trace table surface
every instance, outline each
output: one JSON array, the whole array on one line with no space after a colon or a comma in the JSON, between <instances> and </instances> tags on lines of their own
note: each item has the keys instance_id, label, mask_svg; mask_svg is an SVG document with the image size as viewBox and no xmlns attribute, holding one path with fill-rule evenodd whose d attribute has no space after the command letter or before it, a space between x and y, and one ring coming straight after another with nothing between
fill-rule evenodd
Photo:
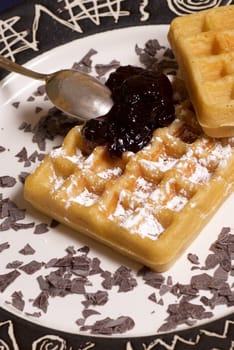
<instances>
[{"instance_id":1,"label":"table surface","mask_svg":"<svg viewBox=\"0 0 234 350\"><path fill-rule=\"evenodd\" d=\"M1 0L0 3L0 12L6 10L12 6L13 6L24 1L25 0Z\"/></svg>"}]
</instances>

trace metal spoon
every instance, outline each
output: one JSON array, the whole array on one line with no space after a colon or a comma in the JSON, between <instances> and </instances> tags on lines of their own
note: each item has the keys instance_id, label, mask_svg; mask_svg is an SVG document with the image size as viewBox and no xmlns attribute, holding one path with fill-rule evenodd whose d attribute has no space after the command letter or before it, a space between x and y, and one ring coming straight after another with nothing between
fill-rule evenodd
<instances>
[{"instance_id":1,"label":"metal spoon","mask_svg":"<svg viewBox=\"0 0 234 350\"><path fill-rule=\"evenodd\" d=\"M0 55L0 67L38 80L44 80L46 85L46 93L53 104L59 109L72 116L84 121L106 114L112 107L113 103L110 90L97 79L80 71L69 69L58 71L54 73L46 74L39 73L28 69Z\"/></svg>"}]
</instances>

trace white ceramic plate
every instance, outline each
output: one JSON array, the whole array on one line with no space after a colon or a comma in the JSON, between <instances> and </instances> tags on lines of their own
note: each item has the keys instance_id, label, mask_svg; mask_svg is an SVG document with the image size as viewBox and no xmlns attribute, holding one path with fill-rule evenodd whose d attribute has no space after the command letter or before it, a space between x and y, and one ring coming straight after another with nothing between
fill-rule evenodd
<instances>
[{"instance_id":1,"label":"white ceramic plate","mask_svg":"<svg viewBox=\"0 0 234 350\"><path fill-rule=\"evenodd\" d=\"M136 323L132 329L123 334L113 335L120 339L124 337L131 339L138 337L160 337L158 330L162 325L168 315L167 310L170 304L179 303L179 299L169 291L164 294L157 289L145 284L142 276L137 276L141 266L130 260L62 225L57 226L42 234L34 234L35 226L41 223L51 224L51 219L39 213L26 203L23 197L23 185L19 180L19 173L32 171L38 162L33 160L29 166L19 160L18 153L25 147L29 156L35 151L41 152L36 143L32 142L33 133L19 129L23 122L33 125L37 124L41 117L45 116L51 107L50 102L45 100L43 96L34 96L34 101L29 99L41 83L15 74L11 74L1 81L0 100L0 144L5 150L0 153L1 170L0 176L10 176L16 179L16 183L12 187L0 188L3 198L8 198L17 204L19 208L26 209L26 217L19 222L27 223L34 222L34 228L16 230L12 229L0 232L0 244L8 241L9 247L0 253L0 276L14 270L5 268L7 264L17 260L21 261L25 264L33 260L40 262L46 262L55 257L60 258L66 255L66 248L72 246L77 250L87 245L90 249L88 256L92 258L96 257L100 260L102 269L109 271L113 274L121 265L130 269L131 276L136 280L137 286L128 292L118 292L118 286L114 286L111 290L105 290L102 285L103 279L98 275L89 276L90 285L86 289L87 293L94 293L100 290L108 292L108 302L104 305L89 307L98 312L86 318L85 325L90 325L107 317L114 319L124 315L129 317ZM168 47L167 37L168 25L149 25L145 26L118 29L97 34L65 44L49 51L28 62L26 66L32 69L43 72L49 72L72 66L74 62L78 61L91 49L95 49L98 53L92 56L93 67L98 63L107 64L114 59L120 61L121 65L141 65L135 51L135 44L144 49L145 43L151 39L157 39L162 46ZM46 276L52 269L42 267L38 271L30 275L19 269L21 275L0 294L0 304L2 309L35 325L50 328L49 334L54 331L64 332L66 336L79 334L90 337L89 331L82 331L76 321L84 318L83 313L85 296L76 294L59 297L49 298L47 313L33 306L33 301L40 292L37 277L41 275ZM188 259L188 253L196 254L199 258L200 266L203 266L211 245L217 238L223 227L234 227L233 204L234 198L233 194L224 204L195 241L170 270L163 274L166 281L169 275L174 283L188 284L192 276L203 273L203 271L191 269L193 265ZM233 313L234 307L228 307L224 305L218 305L213 310L205 309L213 312L213 316L190 324L182 324L171 331L176 333L182 330L191 330L194 326L202 327L211 322ZM19 311L12 304L12 293L21 291L25 304L23 310ZM46 143L46 152L61 143L61 137L57 137L54 141ZM24 255L18 252L28 244L36 251L31 255ZM204 306L199 300L201 296L211 297L211 293L205 291L191 302ZM234 282L234 277L230 274L228 282L231 287ZM149 297L154 292L158 302L151 301ZM35 312L41 312L40 317L28 316ZM16 102L20 102L18 108L14 107ZM37 107L43 108L35 113Z\"/></svg>"}]
</instances>

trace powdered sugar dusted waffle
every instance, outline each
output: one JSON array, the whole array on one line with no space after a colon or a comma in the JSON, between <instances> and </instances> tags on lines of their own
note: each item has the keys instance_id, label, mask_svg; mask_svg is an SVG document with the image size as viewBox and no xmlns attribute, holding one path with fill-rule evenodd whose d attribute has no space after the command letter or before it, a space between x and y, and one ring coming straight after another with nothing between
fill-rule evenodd
<instances>
[{"instance_id":1,"label":"powdered sugar dusted waffle","mask_svg":"<svg viewBox=\"0 0 234 350\"><path fill-rule=\"evenodd\" d=\"M122 253L158 271L163 271L170 267L192 241L232 190L234 183L234 139L212 139L204 136L194 117L188 102L177 107L175 121L169 126L156 130L150 143L137 153L126 152L120 157L112 158L105 146L92 147L82 136L80 126L74 127L66 136L62 147L54 150L45 158L33 174L28 177L25 184L25 198L36 208L61 222L110 246Z\"/></svg>"},{"instance_id":2,"label":"powdered sugar dusted waffle","mask_svg":"<svg viewBox=\"0 0 234 350\"><path fill-rule=\"evenodd\" d=\"M182 76L185 81L191 100L196 111L199 122L208 136L219 137L234 136L234 5L231 5L212 9L174 19L171 24L169 32L169 40L179 65Z\"/></svg>"}]
</instances>

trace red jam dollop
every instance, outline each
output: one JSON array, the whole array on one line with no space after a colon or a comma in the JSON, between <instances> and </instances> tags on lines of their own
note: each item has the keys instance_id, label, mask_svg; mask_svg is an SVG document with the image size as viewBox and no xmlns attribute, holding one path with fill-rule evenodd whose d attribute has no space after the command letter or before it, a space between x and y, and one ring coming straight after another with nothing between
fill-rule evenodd
<instances>
[{"instance_id":1,"label":"red jam dollop","mask_svg":"<svg viewBox=\"0 0 234 350\"><path fill-rule=\"evenodd\" d=\"M142 68L128 65L129 66L120 66L115 72L111 73L105 85L111 90L114 104L110 111L105 115L88 121L82 128L82 134L88 140L98 145L106 144L112 156L119 156L126 151L130 151L135 153L148 144L151 139L153 131L157 128L168 126L175 118L175 113L173 101L173 93L171 84L168 78L163 74L159 72L147 70Z\"/></svg>"}]
</instances>

